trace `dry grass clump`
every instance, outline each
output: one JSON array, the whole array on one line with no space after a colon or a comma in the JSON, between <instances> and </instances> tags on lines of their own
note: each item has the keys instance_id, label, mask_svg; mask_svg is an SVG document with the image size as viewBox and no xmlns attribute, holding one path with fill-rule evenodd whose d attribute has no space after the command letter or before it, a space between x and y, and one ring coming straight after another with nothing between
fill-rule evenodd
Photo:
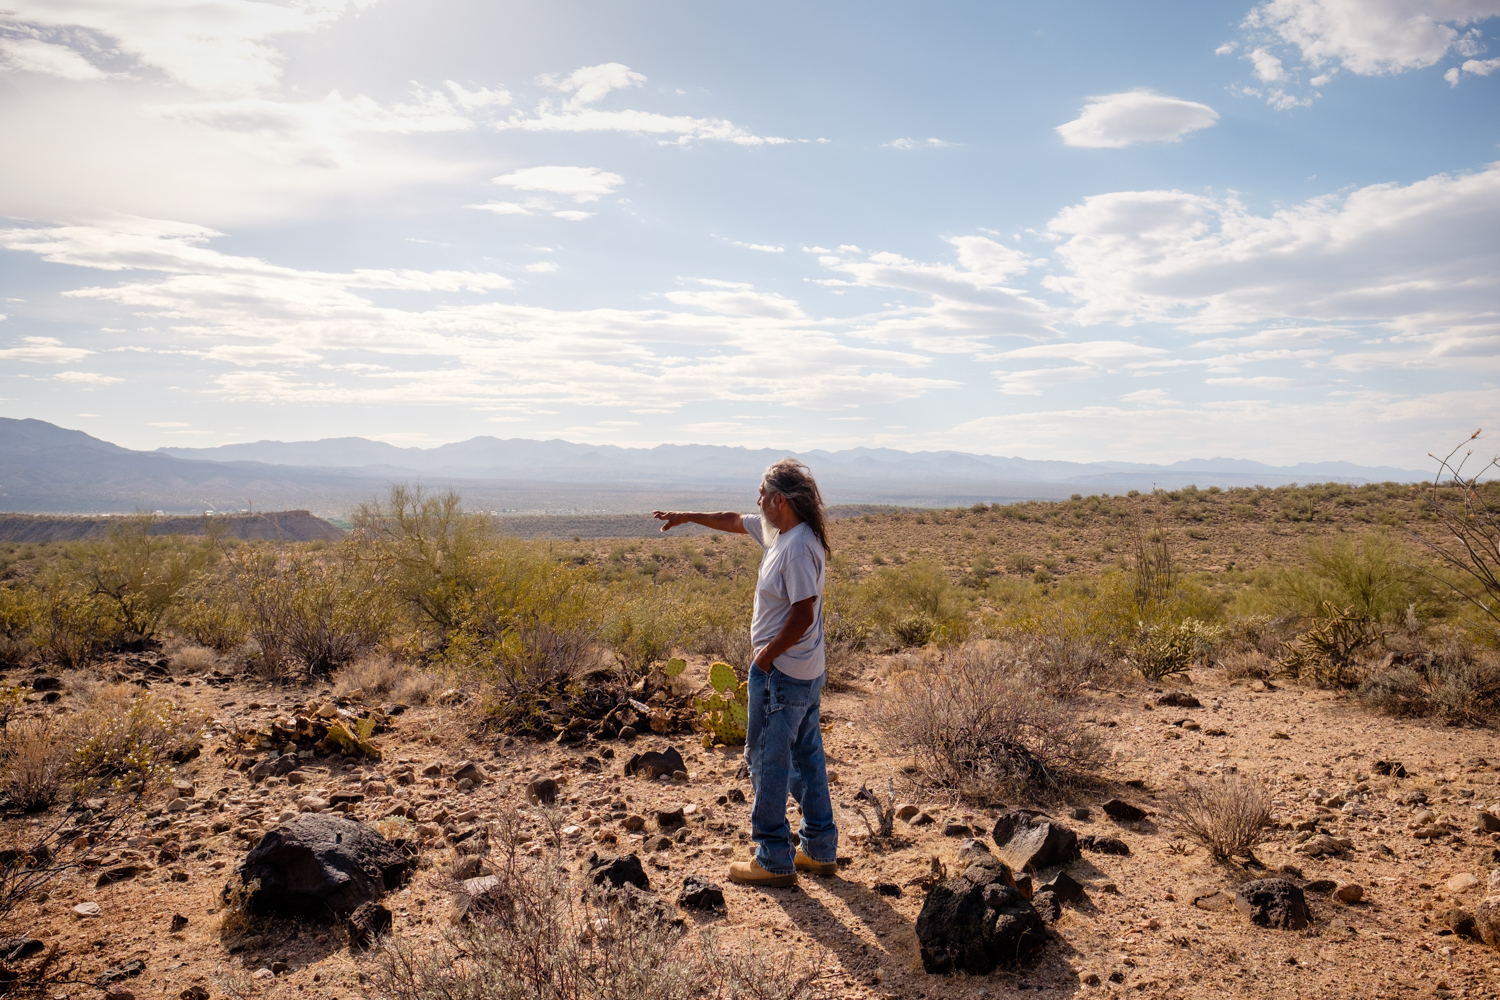
<instances>
[{"instance_id":1,"label":"dry grass clump","mask_svg":"<svg viewBox=\"0 0 1500 1000\"><path fill-rule=\"evenodd\" d=\"M1270 677L1276 669L1276 665L1269 656L1258 649L1249 649L1234 652L1224 656L1220 662L1224 675L1228 679L1264 680Z\"/></svg>"},{"instance_id":2,"label":"dry grass clump","mask_svg":"<svg viewBox=\"0 0 1500 1000\"><path fill-rule=\"evenodd\" d=\"M1446 643L1433 648L1392 655L1375 668L1359 689L1358 696L1367 707L1382 714L1409 717L1437 717L1450 724L1471 724L1480 722L1500 712L1500 654L1459 644Z\"/></svg>"},{"instance_id":3,"label":"dry grass clump","mask_svg":"<svg viewBox=\"0 0 1500 1000\"><path fill-rule=\"evenodd\" d=\"M66 773L67 743L58 739L58 727L48 717L22 720L7 726L0 744L0 788L10 806L28 811L46 808L57 802Z\"/></svg>"},{"instance_id":4,"label":"dry grass clump","mask_svg":"<svg viewBox=\"0 0 1500 1000\"><path fill-rule=\"evenodd\" d=\"M529 859L518 852L523 826L515 816L497 822L503 841L494 861L498 882L470 905L463 920L422 941L393 937L382 939L376 986L389 1000L685 1000L689 998L760 998L764 1000L813 1000L830 996L819 967L790 953L771 960L752 949L726 950L712 929L678 926L673 907L631 886L612 894L575 882L557 858Z\"/></svg>"},{"instance_id":5,"label":"dry grass clump","mask_svg":"<svg viewBox=\"0 0 1500 1000\"><path fill-rule=\"evenodd\" d=\"M1168 823L1205 847L1216 861L1225 862L1235 857L1250 857L1255 846L1262 841L1271 821L1269 800L1260 784L1239 776L1227 774L1204 782L1184 781L1182 789L1168 799L1164 815Z\"/></svg>"},{"instance_id":6,"label":"dry grass clump","mask_svg":"<svg viewBox=\"0 0 1500 1000\"><path fill-rule=\"evenodd\" d=\"M385 652L360 659L339 671L333 678L333 690L336 697L390 698L408 705L424 704L444 688L444 679L433 672L419 669Z\"/></svg>"},{"instance_id":7,"label":"dry grass clump","mask_svg":"<svg viewBox=\"0 0 1500 1000\"><path fill-rule=\"evenodd\" d=\"M167 648L170 663L173 670L182 673L208 673L222 666L222 658L215 649L192 643Z\"/></svg>"},{"instance_id":8,"label":"dry grass clump","mask_svg":"<svg viewBox=\"0 0 1500 1000\"><path fill-rule=\"evenodd\" d=\"M112 778L121 788L139 790L171 773L172 765L192 757L201 743L204 719L183 709L167 697L124 684L102 684L85 694L83 709L69 720L70 754L67 766L69 776L86 785Z\"/></svg>"},{"instance_id":9,"label":"dry grass clump","mask_svg":"<svg viewBox=\"0 0 1500 1000\"><path fill-rule=\"evenodd\" d=\"M998 802L1014 794L1043 792L1088 779L1104 766L1108 755L1102 743L1067 700L1049 695L1030 663L1011 648L994 642L973 642L941 652L929 651L901 658L891 675L891 691L877 719L895 744L910 749L920 776L928 783L955 791L969 801Z\"/></svg>"}]
</instances>

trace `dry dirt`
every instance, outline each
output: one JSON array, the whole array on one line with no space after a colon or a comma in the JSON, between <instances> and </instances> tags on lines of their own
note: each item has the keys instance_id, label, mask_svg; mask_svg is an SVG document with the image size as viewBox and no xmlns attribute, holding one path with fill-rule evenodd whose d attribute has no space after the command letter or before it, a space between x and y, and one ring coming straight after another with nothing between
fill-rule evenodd
<instances>
[{"instance_id":1,"label":"dry dirt","mask_svg":"<svg viewBox=\"0 0 1500 1000\"><path fill-rule=\"evenodd\" d=\"M561 747L480 734L465 707L414 707L380 738L383 760L316 758L314 784L293 789L274 777L257 785L226 764L224 729L260 727L325 689L206 684L203 677L177 677L173 694L217 720L199 758L180 766L177 777L196 784L192 811L167 813L161 792L138 804L113 796L114 835L96 847L94 863L62 877L44 903L22 905L13 932L59 946L77 981L52 988L53 999L99 996L94 977L135 958L146 971L122 984L144 1000L202 985L212 997L351 1000L373 994L374 957L349 953L342 932L313 924L249 924L224 910L217 898L249 847L241 832L274 825L280 810L311 789L354 790L378 776L437 763L448 776L462 759L482 761L493 780L465 793L443 775L366 798L352 812L372 822L409 803L422 816L476 810L480 824L505 804L525 806L524 787L531 778L550 774L563 783L563 822L580 828L562 844L564 861L575 869L604 831L615 833L622 851L643 849L636 837L608 816L618 800L634 815L690 802L699 806L687 842L645 855L653 886L672 899L686 874L704 874L725 887L725 930L750 946L823 955L837 995L850 997L953 998L1035 993L1047 996L1487 997L1500 993L1500 953L1442 932L1436 915L1452 901L1448 879L1471 872L1482 884L1459 898L1473 904L1498 857L1492 837L1473 832L1474 804L1500 801L1500 744L1494 731L1373 718L1348 699L1290 686L1261 690L1205 674L1188 686L1203 708L1152 708L1156 695L1147 687L1090 693L1092 715L1117 754L1106 785L1050 806L1062 818L1070 805L1092 808L1089 821L1064 820L1078 832L1116 835L1131 847L1128 858L1087 853L1069 869L1088 888L1089 905L1064 911L1041 958L1027 968L986 977L933 977L922 973L914 927L924 894L913 884L937 858L952 864L960 839L941 832L947 819L988 828L998 812L915 798L939 823L925 828L896 824L905 846L874 851L856 836L864 828L849 807L862 782L881 787L907 763L898 748L884 746L868 719L884 688L878 660L846 691L825 695L825 737L846 863L833 878L804 877L795 889L751 890L723 878L729 857L748 857L748 806L716 802L731 787L746 790L735 751L704 751L693 737ZM1278 830L1257 852L1269 871L1294 864L1305 877L1363 885L1365 900L1353 906L1312 895L1315 924L1300 933L1254 927L1238 911L1197 909L1194 897L1264 873L1215 865L1199 846L1180 854L1157 811L1180 777L1226 771L1260 777L1273 789ZM389 899L397 935L419 939L437 934L449 917L440 874L457 855L434 845L409 886ZM621 764L630 753L671 743L680 749L691 770L687 786L622 777ZM1343 857L1309 858L1294 851L1294 825L1319 819L1324 829L1355 844ZM1413 838L1412 807L1396 801L1415 790L1458 832L1433 841ZM1112 794L1137 802L1149 815L1139 823L1115 824L1097 809ZM148 869L132 879L97 889L99 871L132 861ZM1314 789L1347 795L1355 809L1321 810L1308 800ZM5 820L17 841L50 822L47 816ZM1401 780L1374 775L1376 760L1400 761L1411 776ZM581 761L614 749L603 774L585 773ZM180 861L159 860L158 840L184 847ZM907 887L898 899L877 894L872 887L890 881ZM73 906L96 901L103 916L75 917ZM689 677L706 674L706 660L691 662Z\"/></svg>"}]
</instances>

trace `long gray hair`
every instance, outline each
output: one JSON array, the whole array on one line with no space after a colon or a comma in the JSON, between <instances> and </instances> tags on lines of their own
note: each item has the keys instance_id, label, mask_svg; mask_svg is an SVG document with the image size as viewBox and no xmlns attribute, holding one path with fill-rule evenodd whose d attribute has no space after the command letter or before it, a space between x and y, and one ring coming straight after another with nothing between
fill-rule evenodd
<instances>
[{"instance_id":1,"label":"long gray hair","mask_svg":"<svg viewBox=\"0 0 1500 1000\"><path fill-rule=\"evenodd\" d=\"M800 519L809 526L827 553L831 553L826 532L824 502L818 487L807 466L793 458L787 458L770 465L762 479L766 487L784 497Z\"/></svg>"}]
</instances>

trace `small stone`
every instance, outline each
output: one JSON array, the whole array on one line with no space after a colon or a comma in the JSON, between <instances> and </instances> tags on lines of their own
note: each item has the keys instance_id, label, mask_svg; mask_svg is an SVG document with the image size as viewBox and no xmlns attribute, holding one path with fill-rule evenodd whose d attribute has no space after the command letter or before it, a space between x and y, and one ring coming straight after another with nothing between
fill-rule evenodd
<instances>
[{"instance_id":1,"label":"small stone","mask_svg":"<svg viewBox=\"0 0 1500 1000\"><path fill-rule=\"evenodd\" d=\"M954 821L950 821L944 824L943 833L944 836L955 837L971 837L973 833L972 828L967 824Z\"/></svg>"},{"instance_id":2,"label":"small stone","mask_svg":"<svg viewBox=\"0 0 1500 1000\"><path fill-rule=\"evenodd\" d=\"M281 961L273 961L269 966L273 974L279 975L287 971L289 967L287 962Z\"/></svg>"},{"instance_id":3,"label":"small stone","mask_svg":"<svg viewBox=\"0 0 1500 1000\"><path fill-rule=\"evenodd\" d=\"M442 775L442 768L440 764L436 763L432 763L424 767L421 772L423 776L431 778Z\"/></svg>"},{"instance_id":4,"label":"small stone","mask_svg":"<svg viewBox=\"0 0 1500 1000\"><path fill-rule=\"evenodd\" d=\"M684 880L682 891L678 901L684 908L702 910L718 910L726 907L722 887L695 875L689 875Z\"/></svg>"},{"instance_id":5,"label":"small stone","mask_svg":"<svg viewBox=\"0 0 1500 1000\"><path fill-rule=\"evenodd\" d=\"M625 817L621 824L629 831L634 832L643 829L646 824L645 818L637 814L632 814Z\"/></svg>"},{"instance_id":6,"label":"small stone","mask_svg":"<svg viewBox=\"0 0 1500 1000\"><path fill-rule=\"evenodd\" d=\"M667 809L657 810L655 816L659 829L675 829L682 826L687 822L683 806L679 806L674 809Z\"/></svg>"},{"instance_id":7,"label":"small stone","mask_svg":"<svg viewBox=\"0 0 1500 1000\"><path fill-rule=\"evenodd\" d=\"M1364 893L1363 886L1357 883L1347 883L1339 886L1332 892L1333 898L1343 903L1352 905L1358 903L1363 899Z\"/></svg>"},{"instance_id":8,"label":"small stone","mask_svg":"<svg viewBox=\"0 0 1500 1000\"><path fill-rule=\"evenodd\" d=\"M482 765L473 761L462 761L455 770L453 776L456 780L461 781L467 779L474 785L482 784L488 780L488 775Z\"/></svg>"},{"instance_id":9,"label":"small stone","mask_svg":"<svg viewBox=\"0 0 1500 1000\"><path fill-rule=\"evenodd\" d=\"M980 840L971 838L965 840L960 844L957 854L957 868L961 869L980 859L990 860L993 856L986 844Z\"/></svg>"},{"instance_id":10,"label":"small stone","mask_svg":"<svg viewBox=\"0 0 1500 1000\"><path fill-rule=\"evenodd\" d=\"M620 729L618 736L621 740L630 741L635 739L637 735L635 728L631 726L625 726Z\"/></svg>"},{"instance_id":11,"label":"small stone","mask_svg":"<svg viewBox=\"0 0 1500 1000\"><path fill-rule=\"evenodd\" d=\"M1311 914L1301 889L1286 879L1270 878L1247 882L1239 887L1234 898L1235 904L1254 923L1261 926L1291 930L1299 930L1311 924Z\"/></svg>"},{"instance_id":12,"label":"small stone","mask_svg":"<svg viewBox=\"0 0 1500 1000\"><path fill-rule=\"evenodd\" d=\"M1088 821L1091 816L1091 811L1088 807L1076 806L1069 809L1069 814L1072 819L1080 821Z\"/></svg>"},{"instance_id":13,"label":"small stone","mask_svg":"<svg viewBox=\"0 0 1500 1000\"><path fill-rule=\"evenodd\" d=\"M670 850L673 843L672 838L665 836L659 835L646 840L646 846L648 850L659 852Z\"/></svg>"},{"instance_id":14,"label":"small stone","mask_svg":"<svg viewBox=\"0 0 1500 1000\"><path fill-rule=\"evenodd\" d=\"M1092 986L1099 986L1102 980L1098 973L1090 971L1079 973L1079 981L1085 985Z\"/></svg>"},{"instance_id":15,"label":"small stone","mask_svg":"<svg viewBox=\"0 0 1500 1000\"><path fill-rule=\"evenodd\" d=\"M1449 892L1456 894L1470 891L1476 888L1481 884L1479 879L1471 873L1464 872L1453 876L1447 880L1446 886Z\"/></svg>"},{"instance_id":16,"label":"small stone","mask_svg":"<svg viewBox=\"0 0 1500 1000\"><path fill-rule=\"evenodd\" d=\"M607 881L612 888L617 889L628 883L642 890L650 890L650 884L639 857L635 854L619 857L601 856L596 853L591 855L586 862L594 885L602 885Z\"/></svg>"},{"instance_id":17,"label":"small stone","mask_svg":"<svg viewBox=\"0 0 1500 1000\"><path fill-rule=\"evenodd\" d=\"M100 988L106 987L110 984L122 979L138 976L147 968L142 960L130 960L118 966L108 968L94 980L95 985Z\"/></svg>"},{"instance_id":18,"label":"small stone","mask_svg":"<svg viewBox=\"0 0 1500 1000\"><path fill-rule=\"evenodd\" d=\"M548 777L542 777L532 780L527 787L527 798L530 803L550 806L556 804L559 788L558 783L555 779Z\"/></svg>"},{"instance_id":19,"label":"small stone","mask_svg":"<svg viewBox=\"0 0 1500 1000\"><path fill-rule=\"evenodd\" d=\"M377 902L369 901L362 904L351 913L346 923L351 949L358 950L370 947L378 936L388 931L393 923L393 914L388 908ZM285 964L276 962L272 967L273 972L285 972ZM283 968L277 969L278 963Z\"/></svg>"},{"instance_id":20,"label":"small stone","mask_svg":"<svg viewBox=\"0 0 1500 1000\"><path fill-rule=\"evenodd\" d=\"M307 795L296 801L300 811L306 813L320 813L328 809L329 805L328 801L315 795Z\"/></svg>"},{"instance_id":21,"label":"small stone","mask_svg":"<svg viewBox=\"0 0 1500 1000\"><path fill-rule=\"evenodd\" d=\"M457 788L461 791L470 791L474 786L474 782L468 778L462 778L457 781Z\"/></svg>"},{"instance_id":22,"label":"small stone","mask_svg":"<svg viewBox=\"0 0 1500 1000\"><path fill-rule=\"evenodd\" d=\"M683 770L679 770L672 773L671 778L672 783L676 785L684 785L688 784L690 779L688 773Z\"/></svg>"},{"instance_id":23,"label":"small stone","mask_svg":"<svg viewBox=\"0 0 1500 1000\"><path fill-rule=\"evenodd\" d=\"M1145 818L1146 814L1144 810L1128 802L1116 798L1109 800L1103 804L1102 809L1112 819L1124 822L1138 821Z\"/></svg>"},{"instance_id":24,"label":"small stone","mask_svg":"<svg viewBox=\"0 0 1500 1000\"><path fill-rule=\"evenodd\" d=\"M208 990L200 985L194 985L182 991L179 995L179 1000L209 1000L210 994Z\"/></svg>"},{"instance_id":25,"label":"small stone","mask_svg":"<svg viewBox=\"0 0 1500 1000\"><path fill-rule=\"evenodd\" d=\"M97 902L84 902L74 906L72 910L74 914L80 917L98 917L102 916L102 909Z\"/></svg>"},{"instance_id":26,"label":"small stone","mask_svg":"<svg viewBox=\"0 0 1500 1000\"><path fill-rule=\"evenodd\" d=\"M180 914L176 914L172 917L170 929L170 933L179 933L189 922L188 918Z\"/></svg>"},{"instance_id":27,"label":"small stone","mask_svg":"<svg viewBox=\"0 0 1500 1000\"><path fill-rule=\"evenodd\" d=\"M910 826L926 826L935 824L936 820L931 815L924 811L920 813L910 821Z\"/></svg>"},{"instance_id":28,"label":"small stone","mask_svg":"<svg viewBox=\"0 0 1500 1000\"><path fill-rule=\"evenodd\" d=\"M261 968L254 971L251 976L253 979L262 980L273 978L275 974L268 968Z\"/></svg>"},{"instance_id":29,"label":"small stone","mask_svg":"<svg viewBox=\"0 0 1500 1000\"><path fill-rule=\"evenodd\" d=\"M894 883L884 882L880 883L876 883L871 887L879 896L898 898L902 896L902 890L900 886Z\"/></svg>"},{"instance_id":30,"label":"small stone","mask_svg":"<svg viewBox=\"0 0 1500 1000\"><path fill-rule=\"evenodd\" d=\"M299 770L294 770L285 775L288 785L294 786L298 786L312 781L314 776L311 773Z\"/></svg>"},{"instance_id":31,"label":"small stone","mask_svg":"<svg viewBox=\"0 0 1500 1000\"><path fill-rule=\"evenodd\" d=\"M1290 740L1291 736L1285 732L1277 730L1271 734L1270 738L1274 740Z\"/></svg>"},{"instance_id":32,"label":"small stone","mask_svg":"<svg viewBox=\"0 0 1500 1000\"><path fill-rule=\"evenodd\" d=\"M898 805L895 811L895 818L905 822L908 822L920 812L919 808L912 804L907 803Z\"/></svg>"},{"instance_id":33,"label":"small stone","mask_svg":"<svg viewBox=\"0 0 1500 1000\"><path fill-rule=\"evenodd\" d=\"M1484 809L1476 809L1476 825L1482 828L1480 832L1491 833L1500 831L1500 817Z\"/></svg>"},{"instance_id":34,"label":"small stone","mask_svg":"<svg viewBox=\"0 0 1500 1000\"><path fill-rule=\"evenodd\" d=\"M1205 887L1192 891L1188 897L1190 904L1195 908L1211 912L1222 912L1232 908L1234 904L1233 896L1214 887Z\"/></svg>"},{"instance_id":35,"label":"small stone","mask_svg":"<svg viewBox=\"0 0 1500 1000\"><path fill-rule=\"evenodd\" d=\"M105 1000L135 1000L135 995L133 991L123 986L111 986L105 990L104 996Z\"/></svg>"}]
</instances>

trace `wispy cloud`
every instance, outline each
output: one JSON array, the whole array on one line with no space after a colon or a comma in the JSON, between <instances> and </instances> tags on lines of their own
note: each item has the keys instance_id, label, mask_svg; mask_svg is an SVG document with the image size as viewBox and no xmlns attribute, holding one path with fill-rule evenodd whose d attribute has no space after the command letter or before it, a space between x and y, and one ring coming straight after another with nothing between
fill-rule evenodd
<instances>
[{"instance_id":1,"label":"wispy cloud","mask_svg":"<svg viewBox=\"0 0 1500 1000\"><path fill-rule=\"evenodd\" d=\"M1188 133L1214 125L1219 117L1216 111L1204 104L1158 94L1145 88L1090 98L1077 118L1054 129L1067 145L1088 148L1123 148L1139 142L1176 142Z\"/></svg>"}]
</instances>

